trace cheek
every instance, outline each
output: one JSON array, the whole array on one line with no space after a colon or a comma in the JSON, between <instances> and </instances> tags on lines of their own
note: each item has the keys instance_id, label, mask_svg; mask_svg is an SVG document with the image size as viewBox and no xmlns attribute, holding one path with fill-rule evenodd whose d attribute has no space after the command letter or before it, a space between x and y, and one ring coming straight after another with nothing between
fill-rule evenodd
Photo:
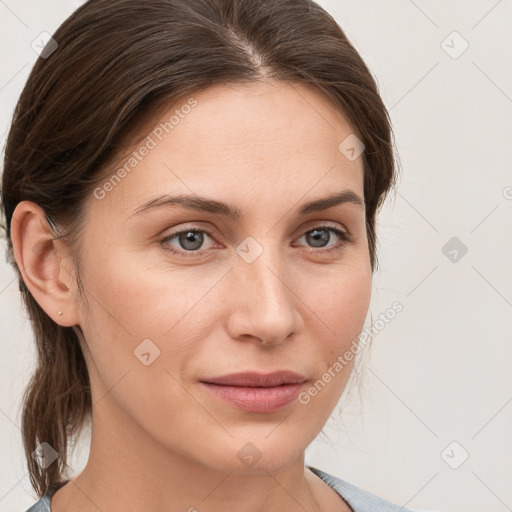
<instances>
[{"instance_id":1,"label":"cheek","mask_svg":"<svg viewBox=\"0 0 512 512\"><path fill-rule=\"evenodd\" d=\"M314 277L310 276L302 283L300 295L310 310L308 316L310 324L318 327L324 335L326 352L332 357L334 351L338 355L340 350L357 338L363 328L370 303L372 283L372 275L369 269L347 265L334 268L330 273Z\"/></svg>"},{"instance_id":2,"label":"cheek","mask_svg":"<svg viewBox=\"0 0 512 512\"><path fill-rule=\"evenodd\" d=\"M160 268L154 266L148 267L148 259L129 251L107 254L108 248L103 254L91 255L87 264L87 271L84 275L84 282L90 307L87 313L90 317L90 323L101 327L104 333L118 333L135 343L138 338L139 342L146 338L160 339L171 331L188 310L200 300L202 287L192 283L202 283L181 272L173 272L172 267Z\"/></svg>"},{"instance_id":3,"label":"cheek","mask_svg":"<svg viewBox=\"0 0 512 512\"><path fill-rule=\"evenodd\" d=\"M128 390L122 399L127 405L146 402L146 396L162 397L163 404L172 395L180 395L180 389L167 370L179 381L181 369L200 350L197 340L205 337L201 299L216 282L217 277L195 278L183 272L173 272L170 267L163 269L157 267L147 268L140 264L145 258L136 258L132 253L108 255L104 253L91 254L82 276L89 304L84 316L83 329L99 380L106 389L111 389L121 378L124 385L119 388Z\"/></svg>"},{"instance_id":4,"label":"cheek","mask_svg":"<svg viewBox=\"0 0 512 512\"><path fill-rule=\"evenodd\" d=\"M300 281L300 296L306 305L302 308L306 332L305 337L315 341L310 347L310 358L316 362L316 379L305 391L302 403L304 407L315 411L313 417L326 419L345 388L353 368L358 351L358 338L363 329L371 298L372 277L370 269L363 266L357 266L346 263L326 273L316 272L315 276L304 274L304 279Z\"/></svg>"},{"instance_id":5,"label":"cheek","mask_svg":"<svg viewBox=\"0 0 512 512\"><path fill-rule=\"evenodd\" d=\"M177 411L193 410L194 402L180 384L180 370L196 349L191 341L195 338L194 326L190 329L186 314L201 297L201 291L192 287L190 295L183 294L183 288L187 283L177 283L173 276L135 265L134 258L106 258L98 256L88 261L88 268L83 271L84 285L87 291L88 305L83 329L92 360L88 364L98 404L98 414L103 410L109 421L126 422L126 416L156 437L163 432L170 439L184 437Z\"/></svg>"}]
</instances>

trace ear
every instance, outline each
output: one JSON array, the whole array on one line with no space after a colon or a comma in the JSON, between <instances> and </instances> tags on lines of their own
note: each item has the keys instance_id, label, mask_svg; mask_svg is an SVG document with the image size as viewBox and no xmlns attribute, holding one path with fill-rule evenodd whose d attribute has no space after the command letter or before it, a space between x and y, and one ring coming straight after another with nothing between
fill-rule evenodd
<instances>
[{"instance_id":1,"label":"ear","mask_svg":"<svg viewBox=\"0 0 512 512\"><path fill-rule=\"evenodd\" d=\"M11 223L11 236L15 259L27 288L44 311L58 324L64 326L79 325L78 314L75 298L75 287L74 270L71 257L64 242L60 240L52 240L57 236L47 219L44 210L36 204L30 201L22 201L16 206ZM62 315L58 315L58 311L62 311Z\"/></svg>"}]
</instances>

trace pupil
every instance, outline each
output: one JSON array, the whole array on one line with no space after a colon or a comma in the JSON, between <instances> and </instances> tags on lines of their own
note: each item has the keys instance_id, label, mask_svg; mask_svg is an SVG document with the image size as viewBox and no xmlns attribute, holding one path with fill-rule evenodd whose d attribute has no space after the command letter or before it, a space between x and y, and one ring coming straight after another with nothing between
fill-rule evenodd
<instances>
[{"instance_id":1,"label":"pupil","mask_svg":"<svg viewBox=\"0 0 512 512\"><path fill-rule=\"evenodd\" d=\"M322 246L322 241L326 243L330 240L330 236L327 230L320 230L316 229L311 232L310 239L311 237L312 241L314 246L318 247Z\"/></svg>"},{"instance_id":2,"label":"pupil","mask_svg":"<svg viewBox=\"0 0 512 512\"><path fill-rule=\"evenodd\" d=\"M201 247L203 240L203 235L198 232L190 231L180 236L180 242L185 249L196 250Z\"/></svg>"}]
</instances>

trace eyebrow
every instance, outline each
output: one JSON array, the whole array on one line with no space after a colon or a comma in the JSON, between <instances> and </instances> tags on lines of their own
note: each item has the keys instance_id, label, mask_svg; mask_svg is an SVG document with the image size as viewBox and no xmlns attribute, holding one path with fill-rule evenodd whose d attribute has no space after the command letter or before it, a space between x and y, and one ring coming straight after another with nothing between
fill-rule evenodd
<instances>
[{"instance_id":1,"label":"eyebrow","mask_svg":"<svg viewBox=\"0 0 512 512\"><path fill-rule=\"evenodd\" d=\"M229 204L216 200L194 195L181 195L172 196L166 194L150 200L134 210L133 216L158 208L165 206L177 205L190 210L205 212L227 217L233 220L238 220L242 215L241 209L235 205ZM365 203L361 197L353 191L347 189L323 198L304 203L299 207L298 211L299 215L305 215L316 212L325 210L341 204L353 204L363 208Z\"/></svg>"}]
</instances>

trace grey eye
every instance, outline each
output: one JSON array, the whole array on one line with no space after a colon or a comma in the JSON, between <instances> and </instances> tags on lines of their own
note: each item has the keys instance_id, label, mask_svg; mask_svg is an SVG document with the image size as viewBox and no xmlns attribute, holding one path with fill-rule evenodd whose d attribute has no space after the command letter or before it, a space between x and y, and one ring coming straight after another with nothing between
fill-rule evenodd
<instances>
[{"instance_id":1,"label":"grey eye","mask_svg":"<svg viewBox=\"0 0 512 512\"><path fill-rule=\"evenodd\" d=\"M192 230L186 230L168 237L168 241L177 238L180 248L190 251L195 251L200 249L204 242L204 235L202 231Z\"/></svg>"},{"instance_id":2,"label":"grey eye","mask_svg":"<svg viewBox=\"0 0 512 512\"><path fill-rule=\"evenodd\" d=\"M324 247L330 240L331 236L329 233L330 229L316 228L309 231L304 235L307 241L311 243L313 247Z\"/></svg>"}]
</instances>

